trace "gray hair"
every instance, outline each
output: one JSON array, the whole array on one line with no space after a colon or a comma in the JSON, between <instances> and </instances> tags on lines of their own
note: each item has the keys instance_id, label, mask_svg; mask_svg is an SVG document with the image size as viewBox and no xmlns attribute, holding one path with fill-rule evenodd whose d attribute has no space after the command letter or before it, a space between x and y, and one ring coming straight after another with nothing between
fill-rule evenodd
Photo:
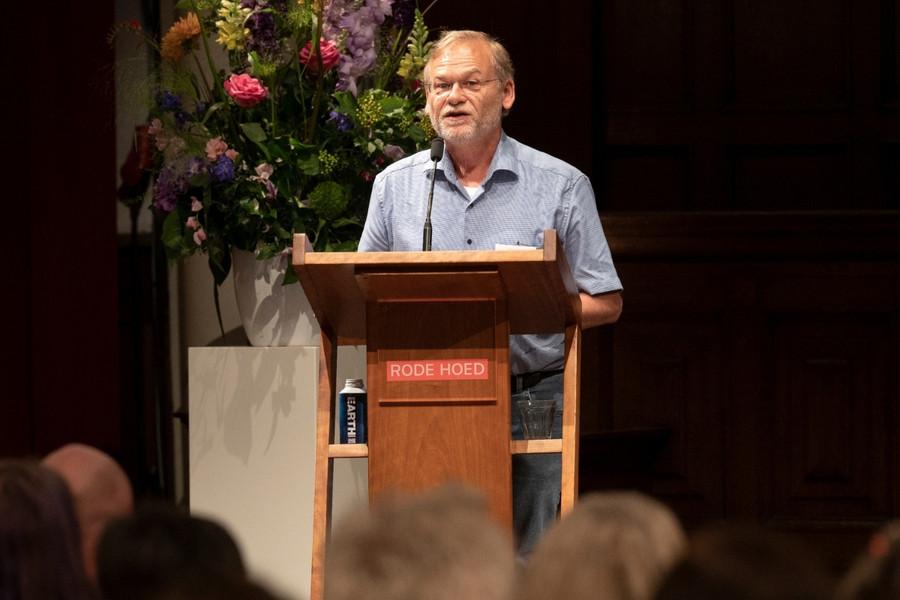
<instances>
[{"instance_id":1,"label":"gray hair","mask_svg":"<svg viewBox=\"0 0 900 600\"><path fill-rule=\"evenodd\" d=\"M627 600L650 600L663 577L682 555L686 547L685 535L674 513L659 501L638 492L604 492L583 496L571 512L554 525L537 544L526 569L519 580L520 588L512 596L521 600L542 600L547 598Z\"/></svg>"},{"instance_id":2,"label":"gray hair","mask_svg":"<svg viewBox=\"0 0 900 600\"><path fill-rule=\"evenodd\" d=\"M488 514L484 498L480 493L460 486L445 485L419 495L384 494L368 511L358 511L349 515L337 525L327 554L325 600L508 600L516 565L512 543L508 534Z\"/></svg>"},{"instance_id":3,"label":"gray hair","mask_svg":"<svg viewBox=\"0 0 900 600\"><path fill-rule=\"evenodd\" d=\"M502 84L514 79L514 68L509 53L505 48L495 37L483 32L471 30L450 30L442 32L439 38L433 45L428 55L424 71L427 81L431 61L442 53L450 46L456 43L464 41L481 41L487 43L490 48L492 65Z\"/></svg>"}]
</instances>

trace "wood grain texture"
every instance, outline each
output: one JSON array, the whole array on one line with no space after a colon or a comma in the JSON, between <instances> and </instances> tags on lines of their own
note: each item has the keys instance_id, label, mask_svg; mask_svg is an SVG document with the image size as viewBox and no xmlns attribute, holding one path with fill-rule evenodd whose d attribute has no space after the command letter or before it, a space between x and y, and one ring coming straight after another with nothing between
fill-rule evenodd
<instances>
[{"instance_id":1,"label":"wood grain texture","mask_svg":"<svg viewBox=\"0 0 900 600\"><path fill-rule=\"evenodd\" d=\"M582 334L580 325L576 323L566 327L564 386L562 426L562 474L560 511L563 516L573 508L577 498L578 484L578 459L580 432L580 389L581 373L580 369Z\"/></svg>"},{"instance_id":2,"label":"wood grain texture","mask_svg":"<svg viewBox=\"0 0 900 600\"><path fill-rule=\"evenodd\" d=\"M369 390L379 404L394 403L492 403L496 401L498 379L508 378L508 370L504 369L501 354L505 357L509 341L497 339L495 331L502 313L502 300L483 298L441 302L423 301L398 302L394 301L369 303L368 349L370 364L374 361L379 367L375 377L368 380ZM390 361L441 360L443 359L483 359L488 361L487 379L450 381L445 380L388 382L386 365Z\"/></svg>"},{"instance_id":3,"label":"wood grain texture","mask_svg":"<svg viewBox=\"0 0 900 600\"><path fill-rule=\"evenodd\" d=\"M388 490L419 490L450 481L461 481L484 491L494 518L512 528L511 454L562 452L565 472L563 482L566 511L573 505L577 486L578 387L580 348L580 298L555 231L546 230L543 249L499 252L314 253L304 235L295 235L292 264L321 326L323 340L318 402L316 491L312 598L320 600L323 590L324 545L327 533L332 457L367 456L369 463L369 491L372 501ZM510 426L509 334L567 331L564 439L511 444ZM368 445L352 447L332 444L335 387L334 366L336 345L362 343L367 345L368 409ZM460 360L488 361L488 377L437 381L388 381L385 370L389 361Z\"/></svg>"},{"instance_id":4,"label":"wood grain texture","mask_svg":"<svg viewBox=\"0 0 900 600\"><path fill-rule=\"evenodd\" d=\"M334 458L363 458L368 457L368 444L330 444L329 446L328 453L329 457Z\"/></svg>"},{"instance_id":5,"label":"wood grain texture","mask_svg":"<svg viewBox=\"0 0 900 600\"><path fill-rule=\"evenodd\" d=\"M355 345L365 343L365 290L359 286L360 278L372 274L427 272L433 273L448 272L499 271L507 296L511 334L562 332L566 324L576 321L579 310L577 290L554 229L544 232L544 249L511 251L383 252L360 253L340 252L312 252L305 234L296 234L293 248L293 266L320 324L328 324L336 334L338 345Z\"/></svg>"},{"instance_id":6,"label":"wood grain texture","mask_svg":"<svg viewBox=\"0 0 900 600\"><path fill-rule=\"evenodd\" d=\"M533 439L531 440L512 440L510 443L510 450L511 454L530 454L553 453L562 453L563 443L562 439Z\"/></svg>"},{"instance_id":7,"label":"wood grain texture","mask_svg":"<svg viewBox=\"0 0 900 600\"><path fill-rule=\"evenodd\" d=\"M332 473L333 465L330 455L330 443L334 436L334 411L336 388L336 370L337 348L334 335L322 325L316 412L316 454L314 490L311 583L310 600L323 600L324 596L325 554L331 514Z\"/></svg>"},{"instance_id":8,"label":"wood grain texture","mask_svg":"<svg viewBox=\"0 0 900 600\"><path fill-rule=\"evenodd\" d=\"M441 301L408 301L370 302L368 306L369 468L369 493L372 500L389 490L421 490L448 481L462 482L484 491L492 513L499 521L512 527L511 460L509 449L510 424L508 360L508 328L503 299L445 299ZM386 365L389 360L443 359L460 357L489 359L489 379L475 381L387 382ZM446 276L466 288L466 274L451 273Z\"/></svg>"}]
</instances>

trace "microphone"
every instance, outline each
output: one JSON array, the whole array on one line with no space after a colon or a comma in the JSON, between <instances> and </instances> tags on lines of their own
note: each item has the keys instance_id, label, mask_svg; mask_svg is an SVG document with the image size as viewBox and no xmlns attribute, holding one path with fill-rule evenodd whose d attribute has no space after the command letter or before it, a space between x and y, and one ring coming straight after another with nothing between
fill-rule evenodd
<instances>
[{"instance_id":1,"label":"microphone","mask_svg":"<svg viewBox=\"0 0 900 600\"><path fill-rule=\"evenodd\" d=\"M430 158L433 164L428 201L423 233L423 251L431 251L432 247L432 229L431 216L436 170L438 162L442 159L444 151L444 139L437 137L432 140L431 145Z\"/></svg>"}]
</instances>

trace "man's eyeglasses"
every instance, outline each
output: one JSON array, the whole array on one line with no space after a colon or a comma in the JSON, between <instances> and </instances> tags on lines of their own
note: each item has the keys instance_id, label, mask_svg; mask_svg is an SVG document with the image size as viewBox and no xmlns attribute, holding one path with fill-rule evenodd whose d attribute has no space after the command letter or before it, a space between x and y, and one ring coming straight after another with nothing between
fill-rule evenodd
<instances>
[{"instance_id":1,"label":"man's eyeglasses","mask_svg":"<svg viewBox=\"0 0 900 600\"><path fill-rule=\"evenodd\" d=\"M427 89L433 94L437 96L442 96L450 93L454 85L458 84L463 91L476 93L480 91L485 84L499 80L499 77L494 79L482 80L475 79L461 80L455 82L439 81L435 81L425 84Z\"/></svg>"}]
</instances>

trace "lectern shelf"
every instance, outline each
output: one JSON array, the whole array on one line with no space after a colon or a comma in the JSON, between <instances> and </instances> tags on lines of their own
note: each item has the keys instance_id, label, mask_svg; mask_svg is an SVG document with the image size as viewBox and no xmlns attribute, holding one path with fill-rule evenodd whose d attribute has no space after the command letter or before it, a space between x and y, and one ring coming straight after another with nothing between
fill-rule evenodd
<instances>
[{"instance_id":1,"label":"lectern shelf","mask_svg":"<svg viewBox=\"0 0 900 600\"><path fill-rule=\"evenodd\" d=\"M562 449L562 439L549 439L547 440L510 440L510 450L511 454L559 453ZM363 458L368 457L368 448L367 444L329 444L329 458Z\"/></svg>"}]
</instances>

